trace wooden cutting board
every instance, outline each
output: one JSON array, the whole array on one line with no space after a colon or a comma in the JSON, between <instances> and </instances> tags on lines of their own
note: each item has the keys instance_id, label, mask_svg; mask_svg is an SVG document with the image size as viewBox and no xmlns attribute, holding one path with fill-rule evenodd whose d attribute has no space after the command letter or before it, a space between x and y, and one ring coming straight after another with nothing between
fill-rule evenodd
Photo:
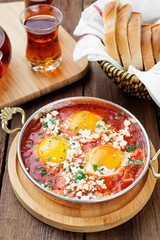
<instances>
[{"instance_id":1,"label":"wooden cutting board","mask_svg":"<svg viewBox=\"0 0 160 240\"><path fill-rule=\"evenodd\" d=\"M35 72L31 70L30 65L26 62L25 58L26 38L26 33L24 29L19 20L19 16L21 12L24 8L24 2L16 2L12 3L0 3L0 24L2 28L6 31L10 39L12 48L12 56L10 64L5 74L0 80L0 110L5 106L16 106L33 99L39 97L52 91L61 88L74 82L80 79L87 73L88 69L88 62L86 58L76 63L73 60L73 56L72 54L76 43L74 39L66 32L62 26L59 29L59 38L62 50L62 57L63 59L61 65L55 71L46 73L41 73Z\"/></svg>"},{"instance_id":2,"label":"wooden cutting board","mask_svg":"<svg viewBox=\"0 0 160 240\"><path fill-rule=\"evenodd\" d=\"M27 177L24 173L19 164L16 152L18 135L17 135L12 144L9 152L8 161L8 168L9 176L12 188L16 196L25 209L31 214L38 219L43 222L51 226L61 229L74 232L96 232L105 230L110 229L124 223L130 219L138 213L145 205L149 199L155 187L156 181L150 169L148 170L146 174L140 182L135 187L125 194L119 199L121 200L116 199L116 205L119 206L115 209L112 208L112 201L96 206L87 206L77 208L73 206L71 207L62 205L52 200L42 193ZM152 164L158 172L158 162L156 159ZM155 149L151 143L151 157L153 157L155 153ZM135 193L135 188L137 194L132 194ZM129 201L125 202L127 198Z\"/></svg>"}]
</instances>

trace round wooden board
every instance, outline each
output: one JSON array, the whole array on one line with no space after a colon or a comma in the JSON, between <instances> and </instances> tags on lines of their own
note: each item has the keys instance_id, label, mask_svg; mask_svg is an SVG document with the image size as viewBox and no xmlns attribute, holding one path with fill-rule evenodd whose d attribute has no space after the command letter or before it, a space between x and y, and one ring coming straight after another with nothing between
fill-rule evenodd
<instances>
[{"instance_id":1,"label":"round wooden board","mask_svg":"<svg viewBox=\"0 0 160 240\"><path fill-rule=\"evenodd\" d=\"M9 176L12 188L16 196L25 209L31 214L38 219L43 222L51 226L64 230L75 232L96 232L105 230L110 229L117 226L122 224L130 219L138 213L145 205L149 199L155 187L156 181L150 169L148 171L139 184L138 194L135 197L134 195L132 200L128 201L126 205L115 211L106 214L105 209L109 203L109 202L100 206L96 206L79 208L64 206L48 198L43 194L39 190L33 183L31 183L22 170L19 164L16 152L18 135L14 139L9 152L8 162L8 166ZM155 150L151 142L151 156L155 155ZM153 164L157 172L158 170L158 161L156 160ZM128 197L129 192L124 195L124 198ZM144 181L143 184L141 182Z\"/></svg>"}]
</instances>

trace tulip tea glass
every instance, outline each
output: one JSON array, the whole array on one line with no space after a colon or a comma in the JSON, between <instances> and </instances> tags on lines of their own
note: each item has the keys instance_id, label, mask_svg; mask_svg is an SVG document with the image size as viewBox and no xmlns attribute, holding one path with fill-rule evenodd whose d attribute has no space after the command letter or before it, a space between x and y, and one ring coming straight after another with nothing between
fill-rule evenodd
<instances>
[{"instance_id":1,"label":"tulip tea glass","mask_svg":"<svg viewBox=\"0 0 160 240\"><path fill-rule=\"evenodd\" d=\"M2 77L8 66L10 62L11 58L11 44L8 36L6 32L0 27L0 78Z\"/></svg>"},{"instance_id":2,"label":"tulip tea glass","mask_svg":"<svg viewBox=\"0 0 160 240\"><path fill-rule=\"evenodd\" d=\"M58 38L58 29L60 24L62 20L62 14L60 10L53 6L45 4L41 4L39 5L35 5L27 8L22 12L20 16L20 20L26 30L27 34L27 38L26 57L29 61L31 65L33 70L38 71L45 72L50 70L52 71L56 69L60 64L62 59L61 54L61 49Z\"/></svg>"}]
</instances>

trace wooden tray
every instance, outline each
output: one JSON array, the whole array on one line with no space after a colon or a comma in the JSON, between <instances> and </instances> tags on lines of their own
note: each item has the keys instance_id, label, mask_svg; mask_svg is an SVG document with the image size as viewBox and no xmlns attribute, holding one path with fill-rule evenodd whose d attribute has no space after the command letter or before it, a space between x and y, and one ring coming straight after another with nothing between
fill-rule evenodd
<instances>
[{"instance_id":1,"label":"wooden tray","mask_svg":"<svg viewBox=\"0 0 160 240\"><path fill-rule=\"evenodd\" d=\"M5 74L0 80L0 110L5 106L12 106L19 105L25 102L33 99L48 93L54 90L61 88L78 80L86 74L88 70L88 62L85 58L77 63L73 62L73 58L72 53L76 43L74 39L61 27L59 29L59 38L62 49L62 57L63 59L61 65L55 71L46 73L44 74L35 72L31 70L30 65L26 62L25 58L26 38L27 37L24 29L19 20L19 16L21 12L24 8L24 2L17 2L13 3L1 3L0 6L1 13L0 14L0 24L2 28L6 31L10 39L12 47L12 58L9 66Z\"/></svg>"},{"instance_id":2,"label":"wooden tray","mask_svg":"<svg viewBox=\"0 0 160 240\"><path fill-rule=\"evenodd\" d=\"M135 197L130 191L124 195L124 200L125 198L132 199L128 203L123 206L123 202L121 197L121 203L119 203L120 208L110 213L105 213L109 203L104 204L100 206L95 207L91 207L77 208L64 206L58 203L51 200L41 193L39 189L32 183L31 183L22 170L20 166L17 158L16 151L18 135L17 135L12 144L9 152L8 163L8 168L9 176L12 188L14 192L18 199L25 209L35 217L41 221L51 226L64 230L76 232L96 232L105 230L110 229L119 225L127 221L137 214L145 205L149 199L154 189L156 181L150 169L148 171L139 184L137 184L138 189L138 193ZM151 158L155 153L155 149L151 143ZM158 161L156 160L153 164L158 172Z\"/></svg>"}]
</instances>

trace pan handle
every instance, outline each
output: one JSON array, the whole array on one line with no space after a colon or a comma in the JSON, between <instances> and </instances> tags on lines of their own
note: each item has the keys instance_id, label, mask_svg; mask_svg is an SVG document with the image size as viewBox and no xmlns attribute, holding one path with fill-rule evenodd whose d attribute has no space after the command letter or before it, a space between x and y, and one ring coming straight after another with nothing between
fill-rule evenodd
<instances>
[{"instance_id":1,"label":"pan handle","mask_svg":"<svg viewBox=\"0 0 160 240\"><path fill-rule=\"evenodd\" d=\"M151 163L157 159L160 154L160 148L156 153L153 158L151 158L150 162L150 166L152 170L153 174L155 178L160 179L160 173L156 173L154 168L152 164Z\"/></svg>"},{"instance_id":2,"label":"pan handle","mask_svg":"<svg viewBox=\"0 0 160 240\"><path fill-rule=\"evenodd\" d=\"M22 125L24 125L25 121L25 114L24 110L18 107L5 107L2 111L1 109L0 117L2 125L2 129L7 133L10 134L21 130L21 128L16 128L12 130L8 128L8 121L12 119L13 114L14 114L18 113L16 112L21 113L22 117Z\"/></svg>"}]
</instances>

